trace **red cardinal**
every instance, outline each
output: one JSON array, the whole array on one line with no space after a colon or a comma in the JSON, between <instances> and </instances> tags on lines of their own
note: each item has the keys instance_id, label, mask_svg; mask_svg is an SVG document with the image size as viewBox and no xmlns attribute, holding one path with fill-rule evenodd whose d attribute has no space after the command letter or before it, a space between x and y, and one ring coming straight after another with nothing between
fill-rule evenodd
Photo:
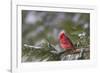
<instances>
[{"instance_id":1,"label":"red cardinal","mask_svg":"<svg viewBox=\"0 0 100 73\"><path fill-rule=\"evenodd\" d=\"M66 36L64 31L61 31L59 35L59 40L61 48L62 48L66 50L74 50L75 48L73 44L67 35Z\"/></svg>"}]
</instances>

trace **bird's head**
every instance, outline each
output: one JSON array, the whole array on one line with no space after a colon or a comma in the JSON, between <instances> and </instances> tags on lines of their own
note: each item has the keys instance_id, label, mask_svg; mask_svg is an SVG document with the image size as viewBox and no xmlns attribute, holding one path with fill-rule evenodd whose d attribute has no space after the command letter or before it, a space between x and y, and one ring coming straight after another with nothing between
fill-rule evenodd
<instances>
[{"instance_id":1,"label":"bird's head","mask_svg":"<svg viewBox=\"0 0 100 73\"><path fill-rule=\"evenodd\" d=\"M63 29L59 34L59 38L58 36L59 39L63 38L64 35L65 37L65 31Z\"/></svg>"}]
</instances>

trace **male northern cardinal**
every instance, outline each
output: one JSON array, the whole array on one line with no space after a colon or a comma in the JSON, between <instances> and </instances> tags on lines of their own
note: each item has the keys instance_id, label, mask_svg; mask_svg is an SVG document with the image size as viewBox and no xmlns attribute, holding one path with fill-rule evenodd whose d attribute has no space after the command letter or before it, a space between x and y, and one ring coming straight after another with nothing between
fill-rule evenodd
<instances>
[{"instance_id":1,"label":"male northern cardinal","mask_svg":"<svg viewBox=\"0 0 100 73\"><path fill-rule=\"evenodd\" d=\"M64 31L61 31L59 35L59 37L60 47L66 50L74 50L75 48L73 44L67 35L66 36Z\"/></svg>"}]
</instances>

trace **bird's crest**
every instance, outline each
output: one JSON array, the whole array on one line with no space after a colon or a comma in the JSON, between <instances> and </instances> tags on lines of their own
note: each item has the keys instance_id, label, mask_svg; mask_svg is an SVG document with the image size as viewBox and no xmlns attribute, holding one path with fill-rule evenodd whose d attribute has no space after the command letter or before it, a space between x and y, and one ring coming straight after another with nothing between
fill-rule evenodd
<instances>
[{"instance_id":1,"label":"bird's crest","mask_svg":"<svg viewBox=\"0 0 100 73\"><path fill-rule=\"evenodd\" d=\"M65 31L63 30L59 33L58 38L59 40L61 36L64 35L65 35Z\"/></svg>"}]
</instances>

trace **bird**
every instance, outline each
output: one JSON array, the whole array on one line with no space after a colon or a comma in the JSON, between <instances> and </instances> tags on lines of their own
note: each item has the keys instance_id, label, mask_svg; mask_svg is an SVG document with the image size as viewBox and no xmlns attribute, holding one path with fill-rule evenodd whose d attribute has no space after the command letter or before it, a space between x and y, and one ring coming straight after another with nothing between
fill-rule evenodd
<instances>
[{"instance_id":1,"label":"bird","mask_svg":"<svg viewBox=\"0 0 100 73\"><path fill-rule=\"evenodd\" d=\"M72 42L68 36L69 35L66 35L64 30L62 30L59 34L58 38L60 43L60 47L64 49L65 50L75 50L75 48Z\"/></svg>"}]
</instances>

